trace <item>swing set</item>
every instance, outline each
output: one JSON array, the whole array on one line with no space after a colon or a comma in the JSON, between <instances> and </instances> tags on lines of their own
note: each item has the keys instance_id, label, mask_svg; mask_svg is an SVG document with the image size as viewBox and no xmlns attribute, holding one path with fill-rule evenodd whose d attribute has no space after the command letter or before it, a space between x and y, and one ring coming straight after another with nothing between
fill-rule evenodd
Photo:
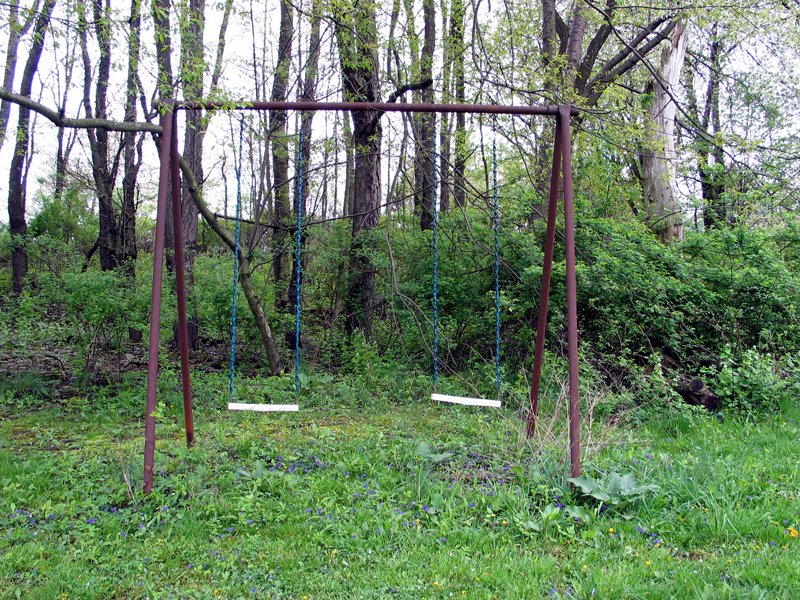
<instances>
[{"instance_id":1,"label":"swing set","mask_svg":"<svg viewBox=\"0 0 800 600\"><path fill-rule=\"evenodd\" d=\"M162 127L152 290L145 421L144 492L149 493L153 486L160 322L168 194L172 193L172 211L174 230L178 333L186 440L189 447L194 446L194 425L190 373L186 305L185 270L180 200L180 170L178 148L177 111L182 110L235 110L344 111L426 113L462 113L504 115L533 115L554 117L556 121L548 207L544 259L528 416L526 430L528 437L535 432L539 397L561 175L563 179L564 236L565 244L569 381L569 446L572 478L580 475L580 411L578 391L578 341L571 147L571 118L579 111L570 105L548 106L511 106L476 104L450 104L361 102L263 101L235 104L212 102L167 101L160 103ZM302 265L302 189L304 177L302 150L299 143L296 166L297 210L295 262L295 287L296 295L294 363L294 404L255 404L234 402L235 355L237 324L236 315L241 226L241 183L243 127L240 123L238 160L236 164L237 196L234 244L234 265L229 376L229 409L262 412L293 412L299 410ZM472 398L436 393L440 370L439 349L439 268L437 186L435 167L433 178L433 392L431 399L439 402L497 408L501 408L500 317L499 210L496 139L492 138L492 223L494 243L495 359L496 399ZM299 140L303 139L302 126Z\"/></svg>"}]
</instances>

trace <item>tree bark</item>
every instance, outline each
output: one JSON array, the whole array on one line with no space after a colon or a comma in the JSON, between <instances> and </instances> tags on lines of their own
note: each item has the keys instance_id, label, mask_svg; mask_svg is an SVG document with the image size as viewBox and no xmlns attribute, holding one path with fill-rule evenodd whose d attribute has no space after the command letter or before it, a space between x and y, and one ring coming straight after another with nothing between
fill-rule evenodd
<instances>
[{"instance_id":1,"label":"tree bark","mask_svg":"<svg viewBox=\"0 0 800 600\"><path fill-rule=\"evenodd\" d=\"M28 258L25 246L25 237L27 233L26 210L26 193L24 179L25 164L28 158L30 109L20 104L18 112L18 121L16 135L16 141L9 172L8 210L12 250L12 288L14 293L21 294L24 287L24 281L28 268ZM20 95L30 97L32 89L32 82L38 67L50 19L56 0L46 0L36 18L31 46L20 84Z\"/></svg>"},{"instance_id":2,"label":"tree bark","mask_svg":"<svg viewBox=\"0 0 800 600\"><path fill-rule=\"evenodd\" d=\"M119 264L117 252L118 236L118 225L113 202L113 195L119 159L119 154L109 161L109 135L105 129L88 129L87 133L92 159L92 172L98 204L99 220L99 252L101 269L107 271L115 269ZM84 70L84 87L83 96L84 112L88 118L107 119L107 91L111 68L111 41L112 37L110 0L92 0L92 19L100 53L95 84L95 104L92 108L91 97L93 71L88 45L88 31L89 25L86 18L87 5L85 1L78 5L79 32Z\"/></svg>"},{"instance_id":3,"label":"tree bark","mask_svg":"<svg viewBox=\"0 0 800 600\"><path fill-rule=\"evenodd\" d=\"M205 0L188 0L184 5L181 21L181 44L180 77L182 84L184 98L188 100L202 100L204 91L205 56L203 42L205 19ZM193 287L193 272L194 260L197 252L198 212L192 198L192 193L184 180L181 189L181 213L185 256L187 289L190 294ZM185 111L186 127L185 125L183 155L195 175L198 185L202 186L204 181L203 158L203 146L205 129L203 123L203 110ZM191 346L196 347L196 336L192 336ZM189 317L196 329L196 317Z\"/></svg>"},{"instance_id":4,"label":"tree bark","mask_svg":"<svg viewBox=\"0 0 800 600\"><path fill-rule=\"evenodd\" d=\"M23 24L19 24L19 6L18 2L13 1L8 4L9 13L8 22L9 35L6 53L6 60L3 77L3 88L12 91L18 55L18 49L21 38L31 28L38 4L38 0L35 0L29 17ZM10 109L10 103L3 99L0 103L0 150L4 143Z\"/></svg>"},{"instance_id":5,"label":"tree bark","mask_svg":"<svg viewBox=\"0 0 800 600\"><path fill-rule=\"evenodd\" d=\"M368 235L377 224L381 189L380 155L382 136L380 121L381 113L374 111L352 111L353 126L354 180L352 203L352 241L349 253L349 282L346 300L346 330L351 336L358 328L366 338L370 338L375 300L375 270L369 258ZM380 90L378 76L376 7L374 0L365 0L336 14L336 34L346 101L380 102Z\"/></svg>"},{"instance_id":6,"label":"tree bark","mask_svg":"<svg viewBox=\"0 0 800 600\"><path fill-rule=\"evenodd\" d=\"M136 189L138 174L142 161L142 149L143 135L139 135L135 132L123 133L123 158L122 205L119 228L119 261L128 277L133 280L135 272L135 264L137 256L136 237ZM129 27L128 64L124 121L135 122L137 114L136 103L139 93L137 76L140 52L140 31L141 23L140 0L131 0Z\"/></svg>"},{"instance_id":7,"label":"tree bark","mask_svg":"<svg viewBox=\"0 0 800 600\"><path fill-rule=\"evenodd\" d=\"M652 97L648 110L653 128L651 143L641 154L641 170L644 202L650 226L663 242L680 241L683 237L683 216L677 192L675 162L676 158L674 137L676 105L672 98L678 85L687 47L688 31L680 24L673 28L671 42L662 49L661 60L658 76L649 83L647 90Z\"/></svg>"},{"instance_id":8,"label":"tree bark","mask_svg":"<svg viewBox=\"0 0 800 600\"><path fill-rule=\"evenodd\" d=\"M300 142L300 152L303 168L301 174L296 173L295 177L300 177L302 183L299 187L295 187L294 210L295 222L297 218L298 206L304 218L308 213L309 182L308 173L311 157L312 128L315 112L309 111L302 114L302 136ZM319 6L314 6L312 13L311 29L305 69L302 97L303 101L316 101L317 78L318 73L321 20L319 14ZM287 292L289 303L289 311L294 314L297 304L297 287L294 283L297 279L297 262L293 261L290 281ZM303 249L301 256L301 279L305 268L305 247L307 238L304 234L301 239L301 245ZM292 331L289 339L291 347L295 346L294 331ZM315 5L320 4L318 0Z\"/></svg>"},{"instance_id":9,"label":"tree bark","mask_svg":"<svg viewBox=\"0 0 800 600\"><path fill-rule=\"evenodd\" d=\"M465 81L465 61L464 24L466 8L463 0L453 0L451 11L450 34L452 39L454 60L453 71L455 102L462 104L466 102ZM453 199L456 206L464 208L466 201L466 164L468 152L468 135L466 129L466 115L462 113L456 113L454 135L455 139L453 173Z\"/></svg>"},{"instance_id":10,"label":"tree bark","mask_svg":"<svg viewBox=\"0 0 800 600\"><path fill-rule=\"evenodd\" d=\"M434 198L435 194L434 183L435 160L434 156L435 138L435 113L418 113L412 120L415 124L416 157L415 164L415 209L420 218L420 230L431 230L433 225ZM423 0L423 14L424 28L422 53L420 57L419 78L424 81L432 80L432 72L436 37L435 22L436 18L434 0ZM420 102L433 103L433 87L426 87L419 92Z\"/></svg>"},{"instance_id":11,"label":"tree bark","mask_svg":"<svg viewBox=\"0 0 800 600\"><path fill-rule=\"evenodd\" d=\"M291 217L289 170L289 141L287 133L287 111L270 111L270 138L272 154L274 213L275 234L273 238L273 273L277 289L282 291L277 303L282 306L286 306L288 299L285 292L288 286L291 270L291 254L288 250L290 238L289 228ZM271 95L272 101L286 101L288 96L288 83L291 64L291 54L294 29L291 0L280 0L280 21L277 58Z\"/></svg>"},{"instance_id":12,"label":"tree bark","mask_svg":"<svg viewBox=\"0 0 800 600\"><path fill-rule=\"evenodd\" d=\"M156 95L163 100L169 100L177 97L177 91L175 87L171 56L172 50L170 15L171 0L152 0L151 8L154 27L154 38L157 75L156 82ZM167 268L170 272L174 271L174 263L172 249L174 249L174 232L172 204L172 194L168 194L166 216L165 246L167 250L166 257Z\"/></svg>"}]
</instances>

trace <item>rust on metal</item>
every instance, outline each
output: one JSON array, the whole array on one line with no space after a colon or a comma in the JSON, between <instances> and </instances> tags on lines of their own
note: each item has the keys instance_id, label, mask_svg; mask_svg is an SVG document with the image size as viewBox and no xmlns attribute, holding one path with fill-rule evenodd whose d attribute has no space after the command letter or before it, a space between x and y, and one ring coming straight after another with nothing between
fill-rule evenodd
<instances>
[{"instance_id":1,"label":"rust on metal","mask_svg":"<svg viewBox=\"0 0 800 600\"><path fill-rule=\"evenodd\" d=\"M194 110L290 110L303 111L360 111L422 113L463 113L486 114L531 115L558 116L561 106L524 105L462 104L364 102L327 102L305 101L260 101L227 103L215 101L160 101L155 106L179 109ZM576 107L569 106L570 114L577 115L579 111Z\"/></svg>"},{"instance_id":2,"label":"rust on metal","mask_svg":"<svg viewBox=\"0 0 800 600\"><path fill-rule=\"evenodd\" d=\"M172 210L174 231L176 283L178 322L178 332L181 366L184 419L187 446L191 448L194 444L194 431L189 356L185 275L185 267L183 233L183 223L181 201L181 184L178 157L178 133L177 118L172 118L173 123L170 150L170 170L172 193Z\"/></svg>"},{"instance_id":3,"label":"rust on metal","mask_svg":"<svg viewBox=\"0 0 800 600\"><path fill-rule=\"evenodd\" d=\"M170 164L170 149L174 115L168 111L161 118L162 130L160 153L160 173L157 206L155 241L153 257L153 279L151 299L150 331L147 382L147 392L145 424L144 492L149 493L153 486L153 479L155 444L155 418L158 369L161 299L165 244L167 196L169 192Z\"/></svg>"},{"instance_id":4,"label":"rust on metal","mask_svg":"<svg viewBox=\"0 0 800 600\"><path fill-rule=\"evenodd\" d=\"M542 278L541 282L533 372L530 396L530 408L527 421L527 437L532 436L535 430L538 413L538 402L542 371L544 347L547 325L548 307L554 250L556 223L557 218L561 160L561 131L560 117L556 119L554 144L549 196Z\"/></svg>"},{"instance_id":5,"label":"rust on metal","mask_svg":"<svg viewBox=\"0 0 800 600\"><path fill-rule=\"evenodd\" d=\"M575 237L570 126L570 106L561 106L559 116L559 124L561 132L562 157L563 163L565 247L568 339L569 384L569 412L568 410L571 477L579 477L581 472L580 439L579 369L578 347Z\"/></svg>"}]
</instances>

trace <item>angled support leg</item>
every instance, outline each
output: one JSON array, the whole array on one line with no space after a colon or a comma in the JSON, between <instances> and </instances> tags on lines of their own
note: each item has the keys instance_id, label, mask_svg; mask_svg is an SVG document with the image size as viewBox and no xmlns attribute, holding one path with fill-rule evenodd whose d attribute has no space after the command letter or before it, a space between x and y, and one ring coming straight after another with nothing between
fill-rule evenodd
<instances>
[{"instance_id":1,"label":"angled support leg","mask_svg":"<svg viewBox=\"0 0 800 600\"><path fill-rule=\"evenodd\" d=\"M183 225L181 197L180 172L178 154L178 139L177 114L173 116L171 143L170 148L170 170L172 190L172 209L174 230L176 282L179 344L180 351L184 417L187 447L192 447L194 443L194 431L189 356L185 275L185 266L183 236Z\"/></svg>"},{"instance_id":2,"label":"angled support leg","mask_svg":"<svg viewBox=\"0 0 800 600\"><path fill-rule=\"evenodd\" d=\"M530 398L530 408L527 420L527 437L532 436L535 431L538 414L538 402L540 390L544 347L547 325L548 306L554 249L555 234L558 206L558 200L561 165L562 137L560 125L561 117L557 117L554 144L552 168L551 173L544 258L537 326L535 351Z\"/></svg>"},{"instance_id":3,"label":"angled support leg","mask_svg":"<svg viewBox=\"0 0 800 600\"><path fill-rule=\"evenodd\" d=\"M161 119L162 130L160 150L160 173L157 206L155 241L153 260L153 277L151 301L150 330L147 381L147 393L145 423L144 481L144 493L150 493L153 486L154 454L155 448L155 418L158 371L161 297L162 290L166 224L167 196L169 192L170 166L170 152L173 127L173 112L166 112Z\"/></svg>"},{"instance_id":4,"label":"angled support leg","mask_svg":"<svg viewBox=\"0 0 800 600\"><path fill-rule=\"evenodd\" d=\"M570 116L571 106L562 104L559 108L563 165L564 194L565 237L568 338L569 388L569 411L568 416L569 426L571 477L580 477L581 469L579 379L576 273L575 237L572 170L571 145L571 121Z\"/></svg>"}]
</instances>

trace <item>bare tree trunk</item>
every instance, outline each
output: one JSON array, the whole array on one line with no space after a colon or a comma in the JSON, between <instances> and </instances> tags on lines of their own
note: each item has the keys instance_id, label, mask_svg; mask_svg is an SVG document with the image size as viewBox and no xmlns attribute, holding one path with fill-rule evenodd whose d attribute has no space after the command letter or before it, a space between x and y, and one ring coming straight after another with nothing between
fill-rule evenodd
<instances>
[{"instance_id":1,"label":"bare tree trunk","mask_svg":"<svg viewBox=\"0 0 800 600\"><path fill-rule=\"evenodd\" d=\"M453 0L451 7L450 34L454 59L453 72L455 103L465 103L465 55L464 32L465 7L464 0ZM463 207L466 202L466 183L465 174L468 149L468 138L466 128L466 115L458 112L455 118L455 128L454 132L455 142L455 151L453 171L453 195L454 203L459 207Z\"/></svg>"},{"instance_id":2,"label":"bare tree trunk","mask_svg":"<svg viewBox=\"0 0 800 600\"><path fill-rule=\"evenodd\" d=\"M8 211L12 248L12 288L14 293L18 294L22 293L28 268L28 258L25 246L25 237L27 233L26 213L26 192L24 184L25 166L28 157L30 109L19 105L15 147L12 158L9 173ZM33 79L38 67L50 19L56 0L46 0L36 19L33 32L33 39L20 84L20 95L30 97Z\"/></svg>"},{"instance_id":3,"label":"bare tree trunk","mask_svg":"<svg viewBox=\"0 0 800 600\"><path fill-rule=\"evenodd\" d=\"M675 149L674 135L676 106L672 95L677 88L686 52L688 33L683 25L680 24L673 29L671 43L663 48L658 78L654 78L646 89L653 95L648 111L654 127L652 145L643 151L641 157L641 168L644 202L649 222L654 231L662 241L666 242L675 240L680 241L683 236L683 217L676 188Z\"/></svg>"},{"instance_id":4,"label":"bare tree trunk","mask_svg":"<svg viewBox=\"0 0 800 600\"><path fill-rule=\"evenodd\" d=\"M380 203L380 155L382 136L380 113L373 111L352 111L353 120L354 184L352 202L352 240L349 259L349 281L346 305L347 309L346 326L349 335L359 328L366 337L370 337L375 299L374 266L370 262L367 239L370 231L378 224L377 209ZM378 79L376 6L374 0L365 0L336 14L336 34L346 101L376 102L380 100L380 88Z\"/></svg>"},{"instance_id":5,"label":"bare tree trunk","mask_svg":"<svg viewBox=\"0 0 800 600\"><path fill-rule=\"evenodd\" d=\"M415 208L419 214L421 230L431 230L433 225L434 179L434 171L435 117L434 113L420 113L413 119L416 124L415 196ZM434 0L423 0L424 38L422 53L420 59L420 80L432 80L432 71L436 38L435 23L436 18ZM420 91L420 99L424 104L433 102L433 87L428 87Z\"/></svg>"},{"instance_id":6,"label":"bare tree trunk","mask_svg":"<svg viewBox=\"0 0 800 600\"><path fill-rule=\"evenodd\" d=\"M88 129L87 133L92 159L92 173L98 201L99 223L99 252L101 269L106 271L115 269L119 264L117 252L118 237L117 220L113 203L113 195L119 158L118 154L109 162L109 133L103 129ZM111 68L111 41L112 37L110 0L92 0L92 19L100 53L95 84L95 105L93 110L91 102L91 94L93 71L88 46L88 24L86 18L87 7L85 1L78 5L79 30L84 70L84 88L83 97L84 111L87 118L107 119L107 91Z\"/></svg>"},{"instance_id":7,"label":"bare tree trunk","mask_svg":"<svg viewBox=\"0 0 800 600\"><path fill-rule=\"evenodd\" d=\"M169 100L176 98L177 94L174 83L171 55L172 49L170 17L170 0L152 0L152 16L154 27L154 40L156 52L157 86L157 95L159 99ZM166 266L170 272L174 271L174 262L173 253L169 250L174 249L174 233L172 203L172 195L168 194L167 198L166 217L165 246L167 250L166 257Z\"/></svg>"},{"instance_id":8,"label":"bare tree trunk","mask_svg":"<svg viewBox=\"0 0 800 600\"><path fill-rule=\"evenodd\" d=\"M66 183L67 171L72 150L77 140L78 130L74 129L68 131L63 127L59 127L57 133L57 143L53 198L55 202L60 202ZM71 89L74 69L74 46L75 40L69 32L65 37L65 46L64 87L61 93L59 111L65 115Z\"/></svg>"},{"instance_id":9,"label":"bare tree trunk","mask_svg":"<svg viewBox=\"0 0 800 600\"><path fill-rule=\"evenodd\" d=\"M3 88L12 91L18 55L18 47L21 39L31 27L38 7L38 0L34 0L28 19L23 24L19 24L19 2L13 1L8 4L9 13L8 22L9 36L7 46L3 80ZM5 137L10 109L10 102L3 99L0 103L0 149L2 149Z\"/></svg>"},{"instance_id":10,"label":"bare tree trunk","mask_svg":"<svg viewBox=\"0 0 800 600\"><path fill-rule=\"evenodd\" d=\"M303 169L301 174L296 173L296 177L300 176L302 181L300 188L301 194L295 193L294 206L295 221L299 207L302 215L307 215L308 211L309 182L308 173L311 157L312 126L315 112L311 111L302 113L302 134L300 151L302 158ZM319 6L315 6L313 11L303 86L302 101L314 101L316 97L320 39L320 25ZM295 312L297 303L297 289L293 282L297 281L297 263L293 260L291 277L287 292L290 312ZM305 267L305 252L301 252L301 278ZM303 235L300 244L305 248L307 237ZM294 330L290 335L290 344L294 347Z\"/></svg>"},{"instance_id":11,"label":"bare tree trunk","mask_svg":"<svg viewBox=\"0 0 800 600\"><path fill-rule=\"evenodd\" d=\"M136 233L136 189L138 172L142 162L142 149L143 135L138 135L134 132L126 132L123 136L123 189L119 231L119 260L127 275L132 279L135 273L135 264L137 253L135 231ZM140 0L131 0L129 27L128 65L124 121L129 122L136 122L136 102L139 94L137 73L140 53L140 27L141 23Z\"/></svg>"},{"instance_id":12,"label":"bare tree trunk","mask_svg":"<svg viewBox=\"0 0 800 600\"><path fill-rule=\"evenodd\" d=\"M289 229L291 218L289 174L289 141L287 133L287 111L270 111L270 134L272 151L274 203L274 213L275 235L273 236L274 250L273 272L277 289L284 291L278 301L279 305L286 306L288 298L285 294L289 281L291 270L291 255L287 250L289 245L290 235ZM280 0L280 24L277 59L271 96L272 101L283 101L287 100L289 75L291 64L291 52L294 29L291 0Z\"/></svg>"},{"instance_id":13,"label":"bare tree trunk","mask_svg":"<svg viewBox=\"0 0 800 600\"><path fill-rule=\"evenodd\" d=\"M344 145L345 149L345 185L342 212L342 216L350 216L353 212L354 182L354 175L355 167L351 118L348 113L342 113ZM335 173L335 183L338 179Z\"/></svg>"},{"instance_id":14,"label":"bare tree trunk","mask_svg":"<svg viewBox=\"0 0 800 600\"><path fill-rule=\"evenodd\" d=\"M202 100L204 91L205 56L203 42L205 19L205 0L188 0L183 6L181 18L181 49L180 72L184 98L188 100ZM193 285L193 272L194 260L197 252L198 212L184 178L181 190L181 213L185 255L187 289L191 292ZM203 124L203 113L199 110L185 111L186 119L183 154L196 177L198 184L202 186L204 181L203 160L203 147L205 128ZM190 345L193 349L196 345L196 319L193 315L190 319Z\"/></svg>"}]
</instances>

